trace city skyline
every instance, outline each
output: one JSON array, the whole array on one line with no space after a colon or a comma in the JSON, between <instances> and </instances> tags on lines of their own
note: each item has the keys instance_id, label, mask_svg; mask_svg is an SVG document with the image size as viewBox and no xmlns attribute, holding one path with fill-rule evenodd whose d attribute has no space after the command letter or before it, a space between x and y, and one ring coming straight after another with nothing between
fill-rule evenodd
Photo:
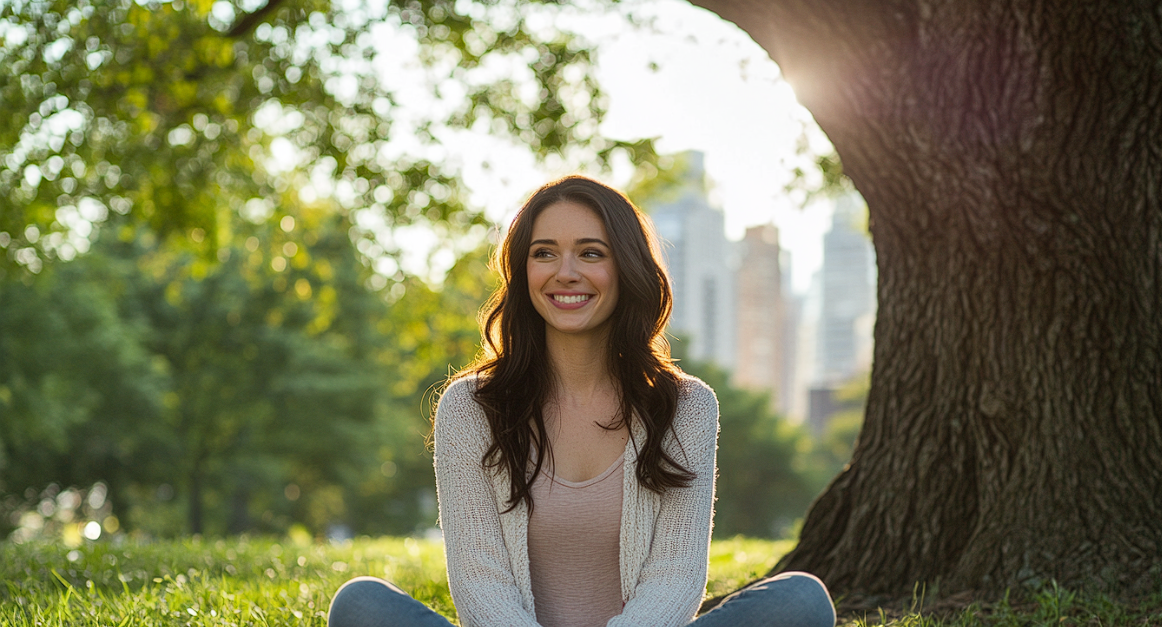
<instances>
[{"instance_id":1,"label":"city skyline","mask_svg":"<svg viewBox=\"0 0 1162 627\"><path fill-rule=\"evenodd\" d=\"M819 432L834 408L830 400L836 388L871 368L872 330L876 310L874 251L866 231L866 208L860 195L851 193L830 199L834 217L824 237L823 260L806 295L794 292L789 278L792 255L781 247L778 228L773 224L750 226L740 242L727 239L722 209L710 201L703 154L693 151L680 155L687 165L682 179L663 201L646 206L662 241L663 254L674 292L674 309L669 332L687 344L682 352L690 359L712 362L732 373L736 385L772 392L773 408L795 421L807 421Z\"/></svg>"}]
</instances>

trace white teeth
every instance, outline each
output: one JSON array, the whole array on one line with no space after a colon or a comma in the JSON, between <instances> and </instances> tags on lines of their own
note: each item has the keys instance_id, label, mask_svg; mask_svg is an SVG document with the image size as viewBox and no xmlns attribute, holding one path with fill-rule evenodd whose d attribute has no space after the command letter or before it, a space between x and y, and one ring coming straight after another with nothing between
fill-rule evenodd
<instances>
[{"instance_id":1,"label":"white teeth","mask_svg":"<svg viewBox=\"0 0 1162 627\"><path fill-rule=\"evenodd\" d=\"M568 304L572 304L586 301L591 297L588 295L576 295L574 296L558 295L551 296L558 302Z\"/></svg>"}]
</instances>

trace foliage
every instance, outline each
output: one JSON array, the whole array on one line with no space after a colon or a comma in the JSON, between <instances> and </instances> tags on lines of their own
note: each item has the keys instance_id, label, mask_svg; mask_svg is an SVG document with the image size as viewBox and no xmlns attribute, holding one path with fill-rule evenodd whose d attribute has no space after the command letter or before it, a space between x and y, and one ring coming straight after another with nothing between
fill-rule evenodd
<instances>
[{"instance_id":1,"label":"foliage","mask_svg":"<svg viewBox=\"0 0 1162 627\"><path fill-rule=\"evenodd\" d=\"M606 162L617 149L647 162L653 154L650 142L611 142L596 134L604 108L583 40L545 24L555 9L489 2L332 3L325 0L115 2L0 2L0 298L0 494L8 514L22 515L69 492L102 482L125 529L165 536L183 532L282 531L297 522L319 535L340 522L358 532L408 533L432 525L435 517L425 394L474 354L478 337L473 317L490 284L482 257L483 217L471 207L439 142L453 132L491 132L526 144L539 157ZM400 243L409 228L431 229L444 248L462 258L440 285L432 286L402 270ZM20 522L5 515L0 534Z\"/></svg>"},{"instance_id":2,"label":"foliage","mask_svg":"<svg viewBox=\"0 0 1162 627\"><path fill-rule=\"evenodd\" d=\"M480 214L466 206L456 171L440 146L441 138L458 129L495 133L523 143L539 156L606 162L615 150L628 150L635 159L649 159L652 144L608 141L596 133L605 105L592 75L589 49L577 36L533 23L553 12L550 4L534 10L507 2L270 0L80 1L0 1L0 201L6 208L0 215L0 263L38 270L46 259L69 259L88 250L90 235L112 215L125 215L133 226L146 225L163 240L174 236L209 256L229 240L230 213L267 211L288 189L310 200L326 195L384 227L421 223L457 229L482 220ZM387 256L398 254L398 246L369 229L361 232Z\"/></svg>"},{"instance_id":3,"label":"foliage","mask_svg":"<svg viewBox=\"0 0 1162 627\"><path fill-rule=\"evenodd\" d=\"M478 350L480 337L474 316L492 287L494 277L487 267L487 247L482 247L461 258L451 269L438 290L415 278L408 280L406 296L395 301L377 324L377 333L389 339L377 356L377 360L388 372L380 384L387 400L379 409L384 433L376 439L379 443L375 469L352 482L346 498L349 505L347 519L356 530L373 530L391 533L411 533L432 528L436 522L435 485L431 453L427 445L432 407L437 392L452 371L467 364Z\"/></svg>"},{"instance_id":4,"label":"foliage","mask_svg":"<svg viewBox=\"0 0 1162 627\"><path fill-rule=\"evenodd\" d=\"M47 477L64 484L89 485L100 479L116 482L131 459L142 470L148 467L155 454L163 452L155 426L160 416L163 380L142 344L145 329L119 315L115 288L106 280L107 272L96 258L92 264L53 267L33 281L0 281L0 384L0 492L22 493L27 489L44 487ZM4 531L8 521L0 519L0 531Z\"/></svg>"},{"instance_id":5,"label":"foliage","mask_svg":"<svg viewBox=\"0 0 1162 627\"><path fill-rule=\"evenodd\" d=\"M85 539L96 540L104 534L115 536L120 529L120 520L114 515L107 484L99 482L84 492L72 488L61 490L56 484L51 485L33 499L31 507L21 508L16 503L7 502L0 509L0 514L9 514L18 526L17 530L10 535L9 539L18 544L35 540L49 538L71 548L81 546Z\"/></svg>"},{"instance_id":6,"label":"foliage","mask_svg":"<svg viewBox=\"0 0 1162 627\"><path fill-rule=\"evenodd\" d=\"M811 500L822 485L812 482L808 467L812 443L806 432L773 412L769 395L739 388L731 384L727 372L711 364L680 360L683 370L701 379L715 390L719 403L720 425L714 531L715 537L727 537L740 534L768 538L784 537L803 514Z\"/></svg>"},{"instance_id":7,"label":"foliage","mask_svg":"<svg viewBox=\"0 0 1162 627\"><path fill-rule=\"evenodd\" d=\"M688 187L692 153L688 152L666 155L659 155L656 161L642 163L637 166L625 191L626 195L642 210L648 212L653 208L677 201ZM704 180L697 183L704 186ZM707 190L699 188L700 193Z\"/></svg>"},{"instance_id":8,"label":"foliage","mask_svg":"<svg viewBox=\"0 0 1162 627\"><path fill-rule=\"evenodd\" d=\"M251 527L248 510L253 495L285 492L293 503L296 489L305 499L291 506L308 510L329 508L333 503L312 503L315 497L326 499L329 486L338 483L343 470L359 460L360 429L369 431L379 372L372 366L378 338L373 335L378 298L362 286L367 277L347 235L350 226L340 216L305 209L276 222L237 227L237 240L222 248L215 263L157 246L143 246L140 239L115 248L130 270L124 278L129 286L126 305L153 330L147 345L162 366L170 383L164 420L172 435L174 480L188 498L189 530L203 532L201 507L208 496L232 504L228 530L241 531Z\"/></svg>"},{"instance_id":9,"label":"foliage","mask_svg":"<svg viewBox=\"0 0 1162 627\"><path fill-rule=\"evenodd\" d=\"M467 363L479 341L473 316L488 284L480 253L464 258L449 274L441 291L409 278L406 293L387 305L383 293L366 288L371 272L358 261L343 220L337 215L303 210L295 220L235 226L236 241L214 262L160 245L154 237L111 243L102 239L90 254L36 276L35 286L46 284L60 294L46 302L19 293L4 311L1 347L9 357L0 370L0 389L7 390L0 438L2 490L26 498L5 508L13 515L35 510L45 499L37 494L49 480L68 487L106 481L115 510L125 528L166 536L183 532L283 531L295 521L320 534L338 522L362 532L408 532L435 524L432 464L424 443L429 424L422 403L424 392L447 376L447 363ZM71 410L58 416L43 409L55 403ZM0 288L14 292L33 288L0 282ZM84 323L95 309L104 327ZM54 387L39 382L68 376ZM87 405L74 400L76 395L92 398ZM32 323L57 325L43 331Z\"/></svg>"},{"instance_id":10,"label":"foliage","mask_svg":"<svg viewBox=\"0 0 1162 627\"><path fill-rule=\"evenodd\" d=\"M800 205L805 207L817 198L826 196L837 197L854 191L854 184L844 171L842 163L838 154L829 142L817 136L815 131L804 126L796 145L796 161L790 169L792 180L785 185L783 191Z\"/></svg>"}]
</instances>

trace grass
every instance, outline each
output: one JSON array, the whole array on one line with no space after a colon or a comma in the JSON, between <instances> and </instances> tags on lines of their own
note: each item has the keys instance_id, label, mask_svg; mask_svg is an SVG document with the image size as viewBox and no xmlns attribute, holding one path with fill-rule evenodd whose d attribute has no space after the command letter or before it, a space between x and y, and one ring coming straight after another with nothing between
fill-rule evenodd
<instances>
[{"instance_id":1,"label":"grass","mask_svg":"<svg viewBox=\"0 0 1162 627\"><path fill-rule=\"evenodd\" d=\"M0 625L13 627L93 625L124 627L139 625L324 625L326 610L332 594L345 581L360 574L387 578L448 617L456 617L448 592L441 542L408 538L360 539L344 545L246 538L214 541L188 540L142 544L92 543L73 549L56 544L0 544ZM945 614L921 614L917 603L904 610L849 617L843 622L851 627L885 624L897 627L970 627L1162 625L1162 600L1155 599L1132 608L1103 597L1082 597L1053 586L1036 594L1026 603L973 604ZM791 548L791 542L735 538L712 543L708 597L734 590L766 572L776 558Z\"/></svg>"},{"instance_id":2,"label":"grass","mask_svg":"<svg viewBox=\"0 0 1162 627\"><path fill-rule=\"evenodd\" d=\"M332 594L345 580L361 574L388 578L443 613L454 615L447 589L442 547L438 542L413 539L386 538L357 541L346 545L300 544L264 539L244 539L211 542L192 540L115 547L109 543L93 544L71 550L54 545L0 545L0 577L7 589L0 588L0 625L64 625L324 625L326 610Z\"/></svg>"},{"instance_id":3,"label":"grass","mask_svg":"<svg viewBox=\"0 0 1162 627\"><path fill-rule=\"evenodd\" d=\"M330 597L343 582L359 574L387 578L446 616L456 617L447 588L441 542L409 538L359 539L344 546L268 539L190 540L116 546L110 543L96 543L70 549L57 544L0 544L0 626L61 625L276 625L295 624L323 626ZM713 543L709 589L715 594L730 591L766 572L775 557L790 548L789 543L737 538Z\"/></svg>"},{"instance_id":4,"label":"grass","mask_svg":"<svg viewBox=\"0 0 1162 627\"><path fill-rule=\"evenodd\" d=\"M932 613L909 610L894 613L883 610L860 616L850 616L841 623L848 627L1113 627L1153 627L1162 625L1162 603L1156 598L1129 605L1102 594L1084 597L1068 593L1072 598L1067 605L1059 605L1060 600L1048 597L1040 591L1031 600L1015 605L1006 600L992 604L973 603L955 610Z\"/></svg>"},{"instance_id":5,"label":"grass","mask_svg":"<svg viewBox=\"0 0 1162 627\"><path fill-rule=\"evenodd\" d=\"M850 612L841 623L846 627L1118 627L1162 627L1162 583L1155 594L1132 601L1120 600L1103 593L1080 594L1060 587L1055 581L1038 589L1025 591L1018 602L1007 594L1000 601L991 603L951 599L925 604L924 591L918 586L910 602L899 608L879 608L872 612Z\"/></svg>"}]
</instances>

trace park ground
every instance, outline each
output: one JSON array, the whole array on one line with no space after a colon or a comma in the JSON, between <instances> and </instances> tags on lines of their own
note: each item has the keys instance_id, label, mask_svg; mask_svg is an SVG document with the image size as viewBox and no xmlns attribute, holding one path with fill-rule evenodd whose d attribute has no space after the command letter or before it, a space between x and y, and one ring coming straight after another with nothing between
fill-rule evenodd
<instances>
[{"instance_id":1,"label":"park ground","mask_svg":"<svg viewBox=\"0 0 1162 627\"><path fill-rule=\"evenodd\" d=\"M351 576L370 575L388 578L445 615L454 618L443 562L443 546L440 540L408 538L359 539L341 544L319 543L304 535L282 539L258 538L250 539L91 543L71 548L60 544L0 543L0 626L108 625L117 627L167 625L325 625L326 608L334 591ZM1162 625L1162 595L1126 604L1100 595L1083 596L1051 586L1026 594L1020 602L946 604L926 607L923 590L905 605L843 612L839 624L854 627L883 624L899 627L968 627ZM790 549L793 543L738 537L712 543L708 597L724 594L765 573L777 557Z\"/></svg>"}]
</instances>

